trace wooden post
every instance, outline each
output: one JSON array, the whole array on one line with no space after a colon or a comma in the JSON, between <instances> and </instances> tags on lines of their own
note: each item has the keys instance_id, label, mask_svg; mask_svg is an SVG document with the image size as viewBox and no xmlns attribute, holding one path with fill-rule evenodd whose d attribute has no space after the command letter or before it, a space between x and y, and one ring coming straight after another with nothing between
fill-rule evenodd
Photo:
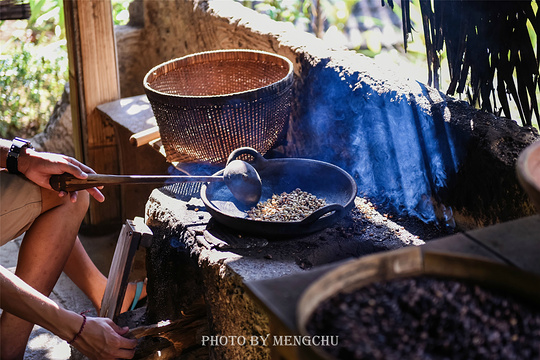
<instances>
[{"instance_id":1,"label":"wooden post","mask_svg":"<svg viewBox=\"0 0 540 360\"><path fill-rule=\"evenodd\" d=\"M113 126L105 119L101 117L96 108L100 104L116 100L120 97L118 68L117 67L115 38L113 26L111 1L101 0L64 0L64 5L69 62L69 73L75 150L77 158L87 164L99 173L116 174L119 169L115 135ZM121 212L119 198L119 190L116 186L103 189L107 200L102 205L92 200L89 213L89 220L92 225L112 223L121 221Z\"/></svg>"}]
</instances>

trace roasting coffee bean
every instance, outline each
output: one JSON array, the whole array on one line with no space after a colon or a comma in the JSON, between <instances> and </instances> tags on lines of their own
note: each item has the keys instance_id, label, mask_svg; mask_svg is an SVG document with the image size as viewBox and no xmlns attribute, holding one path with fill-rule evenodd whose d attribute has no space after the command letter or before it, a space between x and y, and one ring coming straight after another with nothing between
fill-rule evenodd
<instances>
[{"instance_id":1,"label":"roasting coffee bean","mask_svg":"<svg viewBox=\"0 0 540 360\"><path fill-rule=\"evenodd\" d=\"M313 314L307 325L308 332L313 335L331 335L340 337L338 346L324 348L333 356L339 359L486 359L540 359L540 304L533 304L497 291L464 281L426 276L421 276L371 284L350 293L341 293L323 302Z\"/></svg>"},{"instance_id":2,"label":"roasting coffee bean","mask_svg":"<svg viewBox=\"0 0 540 360\"><path fill-rule=\"evenodd\" d=\"M326 206L326 200L318 198L314 195L297 188L289 193L284 192L278 195L274 193L271 198L264 202L260 202L247 211L248 218L252 220L267 221L278 221L282 222L293 221L301 221L318 209Z\"/></svg>"}]
</instances>

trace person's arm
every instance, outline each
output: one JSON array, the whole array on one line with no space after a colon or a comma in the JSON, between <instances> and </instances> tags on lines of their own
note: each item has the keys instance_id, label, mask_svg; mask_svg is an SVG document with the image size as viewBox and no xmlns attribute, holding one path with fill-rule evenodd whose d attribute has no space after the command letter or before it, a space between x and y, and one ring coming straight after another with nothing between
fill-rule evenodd
<instances>
[{"instance_id":1,"label":"person's arm","mask_svg":"<svg viewBox=\"0 0 540 360\"><path fill-rule=\"evenodd\" d=\"M80 332L83 321L83 316L60 307L50 299L28 285L4 267L0 266L0 307L4 310L25 320L42 326L66 341L72 341L76 334L79 334L72 345L91 359L114 359L118 358L129 359L133 357L137 341L133 339L128 339L121 336L128 332L128 327L121 328L107 318L100 318L88 317L84 326Z\"/></svg>"},{"instance_id":2,"label":"person's arm","mask_svg":"<svg viewBox=\"0 0 540 360\"><path fill-rule=\"evenodd\" d=\"M23 148L18 159L18 170L27 178L43 188L52 189L49 183L51 175L60 174L66 172L71 174L80 179L86 179L89 173L95 173L94 170L71 157L59 154L40 152L27 148ZM9 140L0 139L0 167L6 168L6 161L11 144ZM99 202L104 201L104 195L96 188L91 188L86 190ZM70 194L72 201L76 201L76 192ZM65 193L60 192L60 196L64 196Z\"/></svg>"},{"instance_id":3,"label":"person's arm","mask_svg":"<svg viewBox=\"0 0 540 360\"><path fill-rule=\"evenodd\" d=\"M6 168L6 161L11 144L10 140L0 139L0 167L2 168Z\"/></svg>"}]
</instances>

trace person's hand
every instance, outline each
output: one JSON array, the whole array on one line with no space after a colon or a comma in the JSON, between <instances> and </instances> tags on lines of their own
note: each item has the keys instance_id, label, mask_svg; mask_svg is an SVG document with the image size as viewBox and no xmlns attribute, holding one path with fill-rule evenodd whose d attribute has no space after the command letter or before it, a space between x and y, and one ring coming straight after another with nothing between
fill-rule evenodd
<instances>
[{"instance_id":1,"label":"person's hand","mask_svg":"<svg viewBox=\"0 0 540 360\"><path fill-rule=\"evenodd\" d=\"M26 151L20 155L18 167L20 172L24 174L27 178L43 188L52 189L49 183L51 175L59 175L65 173L71 174L80 179L86 179L89 173L95 174L94 170L73 158L64 155L44 152L38 152L31 149L26 149ZM98 188L85 189L99 202L103 202L105 198ZM77 192L73 192L69 194L72 202L77 201ZM62 196L68 195L64 192L60 192L59 195Z\"/></svg>"},{"instance_id":2,"label":"person's hand","mask_svg":"<svg viewBox=\"0 0 540 360\"><path fill-rule=\"evenodd\" d=\"M137 344L137 340L123 337L129 330L127 327L121 328L108 318L88 317L84 328L80 335L71 345L78 349L82 353L89 358L98 360L117 359L129 359L133 358Z\"/></svg>"}]
</instances>

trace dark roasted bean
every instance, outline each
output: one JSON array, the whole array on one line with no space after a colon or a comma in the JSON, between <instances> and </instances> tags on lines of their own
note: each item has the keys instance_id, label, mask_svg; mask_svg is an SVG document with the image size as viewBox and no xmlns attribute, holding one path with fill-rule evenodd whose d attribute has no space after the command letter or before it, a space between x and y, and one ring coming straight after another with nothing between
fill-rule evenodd
<instances>
[{"instance_id":1,"label":"dark roasted bean","mask_svg":"<svg viewBox=\"0 0 540 360\"><path fill-rule=\"evenodd\" d=\"M325 348L331 355L343 359L540 359L540 308L503 293L459 280L423 276L371 284L351 293L337 295L321 304L306 326L311 335L336 335L340 338L338 346Z\"/></svg>"}]
</instances>

